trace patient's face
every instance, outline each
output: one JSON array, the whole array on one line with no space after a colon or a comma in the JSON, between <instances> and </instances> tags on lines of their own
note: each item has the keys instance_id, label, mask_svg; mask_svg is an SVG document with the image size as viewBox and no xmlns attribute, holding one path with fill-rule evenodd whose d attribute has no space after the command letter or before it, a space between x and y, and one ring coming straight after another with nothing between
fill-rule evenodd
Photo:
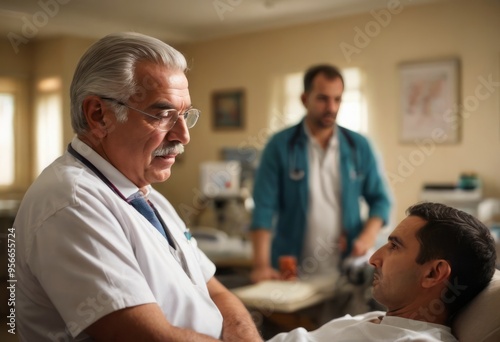
<instances>
[{"instance_id":1,"label":"patient's face","mask_svg":"<svg viewBox=\"0 0 500 342\"><path fill-rule=\"evenodd\" d=\"M420 244L416 237L416 233L427 221L415 216L409 216L402 221L389 236L387 243L374 253L369 262L376 268L373 284L373 296L378 302L387 307L389 315L392 311L397 312L409 307L418 300L419 295L423 289L421 286L421 282L424 272L423 266L416 263L416 259L420 249Z\"/></svg>"}]
</instances>

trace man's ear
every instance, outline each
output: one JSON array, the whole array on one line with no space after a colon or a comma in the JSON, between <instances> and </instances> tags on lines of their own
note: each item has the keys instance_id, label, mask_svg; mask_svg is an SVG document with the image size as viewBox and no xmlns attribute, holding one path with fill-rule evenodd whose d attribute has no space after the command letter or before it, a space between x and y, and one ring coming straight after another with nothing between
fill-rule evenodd
<instances>
[{"instance_id":1,"label":"man's ear","mask_svg":"<svg viewBox=\"0 0 500 342\"><path fill-rule=\"evenodd\" d=\"M439 260L434 260L429 262L425 270L424 278L422 280L422 286L425 288L430 288L436 285L441 284L446 280L448 280L451 273L451 266L447 261L442 259L437 259Z\"/></svg>"},{"instance_id":2,"label":"man's ear","mask_svg":"<svg viewBox=\"0 0 500 342\"><path fill-rule=\"evenodd\" d=\"M89 126L89 130L94 136L98 138L102 138L106 136L108 132L107 119L104 114L104 109L102 99L96 96L89 96L83 100L82 107L83 113Z\"/></svg>"},{"instance_id":3,"label":"man's ear","mask_svg":"<svg viewBox=\"0 0 500 342\"><path fill-rule=\"evenodd\" d=\"M301 101L305 108L306 107L307 109L307 99L308 93L305 92L301 94Z\"/></svg>"}]
</instances>

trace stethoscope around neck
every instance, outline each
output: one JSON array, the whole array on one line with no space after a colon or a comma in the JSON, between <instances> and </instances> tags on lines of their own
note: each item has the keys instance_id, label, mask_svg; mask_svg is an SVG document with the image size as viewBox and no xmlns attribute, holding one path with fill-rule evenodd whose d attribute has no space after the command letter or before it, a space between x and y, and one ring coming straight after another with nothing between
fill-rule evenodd
<instances>
[{"instance_id":1,"label":"stethoscope around neck","mask_svg":"<svg viewBox=\"0 0 500 342\"><path fill-rule=\"evenodd\" d=\"M301 136L302 124L298 124L296 129L290 142L289 147L290 151L289 158L289 178L294 181L298 181L302 180L305 176L305 170L299 168L297 164L297 151L299 140ZM358 157L353 139L348 133L344 131L341 127L337 126L339 131L345 136L350 148L351 156L353 160L353 168L350 173L350 177L354 180L358 177L358 172L359 166Z\"/></svg>"},{"instance_id":2,"label":"stethoscope around neck","mask_svg":"<svg viewBox=\"0 0 500 342\"><path fill-rule=\"evenodd\" d=\"M289 175L290 179L294 181L298 181L303 179L305 175L305 171L297 167L297 163L296 159L297 155L296 149L295 151L296 146L291 146L292 152L290 155L291 160L290 161L290 166Z\"/></svg>"}]
</instances>

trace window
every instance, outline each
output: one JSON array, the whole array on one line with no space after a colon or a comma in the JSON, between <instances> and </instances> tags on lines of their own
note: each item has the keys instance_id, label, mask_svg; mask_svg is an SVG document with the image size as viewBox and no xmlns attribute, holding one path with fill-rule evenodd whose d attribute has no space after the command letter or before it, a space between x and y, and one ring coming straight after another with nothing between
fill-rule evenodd
<instances>
[{"instance_id":1,"label":"window","mask_svg":"<svg viewBox=\"0 0 500 342\"><path fill-rule=\"evenodd\" d=\"M285 77L285 83L284 98L285 96L284 111L285 115L283 120L286 127L287 126L297 123L301 120L305 113L305 109L302 103L301 99L301 95L303 91L303 73L294 73L296 74L291 74Z\"/></svg>"},{"instance_id":2,"label":"window","mask_svg":"<svg viewBox=\"0 0 500 342\"><path fill-rule=\"evenodd\" d=\"M366 133L367 129L365 101L362 90L362 80L360 68L348 68L341 71L344 78L345 88L342 97L342 103L337 118L338 124L354 131L362 133ZM281 122L283 127L296 123L304 116L305 110L301 101L300 97L303 91L303 73L287 74L284 79L283 92L283 106L284 114Z\"/></svg>"},{"instance_id":3,"label":"window","mask_svg":"<svg viewBox=\"0 0 500 342\"><path fill-rule=\"evenodd\" d=\"M35 105L33 118L30 113L32 108L29 99L29 79L25 77L0 77L0 189L2 193L16 194L25 190L44 167L61 154L62 150L62 116L61 82L60 78L48 78L38 82L35 94Z\"/></svg>"},{"instance_id":4,"label":"window","mask_svg":"<svg viewBox=\"0 0 500 342\"><path fill-rule=\"evenodd\" d=\"M36 118L36 160L35 171L37 175L55 159L62 154L62 134L61 101L61 96L60 92L61 84L60 79L56 78L49 78L43 80L38 83L38 89L40 92L37 99Z\"/></svg>"},{"instance_id":5,"label":"window","mask_svg":"<svg viewBox=\"0 0 500 342\"><path fill-rule=\"evenodd\" d=\"M32 141L31 127L27 112L28 102L28 80L24 77L0 77L0 188L3 193L14 193L25 188L29 185L31 170L30 145Z\"/></svg>"},{"instance_id":6,"label":"window","mask_svg":"<svg viewBox=\"0 0 500 342\"><path fill-rule=\"evenodd\" d=\"M14 145L14 122L15 100L14 94L3 92L0 95L0 151L2 151L0 154L0 173L0 186L9 186L14 183L15 167L14 152L15 154Z\"/></svg>"},{"instance_id":7,"label":"window","mask_svg":"<svg viewBox=\"0 0 500 342\"><path fill-rule=\"evenodd\" d=\"M366 105L362 90L362 79L360 69L356 68L342 69L342 74L344 78L345 88L342 97L342 102L337 119L337 123L342 126L357 132L363 133L367 133Z\"/></svg>"}]
</instances>

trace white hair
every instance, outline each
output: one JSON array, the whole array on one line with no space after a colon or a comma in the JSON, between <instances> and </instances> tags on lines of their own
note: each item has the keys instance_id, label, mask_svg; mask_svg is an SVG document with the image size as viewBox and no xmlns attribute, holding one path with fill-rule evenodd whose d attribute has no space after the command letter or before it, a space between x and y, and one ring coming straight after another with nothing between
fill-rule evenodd
<instances>
[{"instance_id":1,"label":"white hair","mask_svg":"<svg viewBox=\"0 0 500 342\"><path fill-rule=\"evenodd\" d=\"M89 128L88 124L84 115L82 105L85 98L90 95L95 95L113 98L125 102L140 90L134 76L135 67L137 63L146 61L165 66L170 69L185 72L187 68L186 59L181 53L167 44L155 38L137 33L126 32L108 35L93 44L80 59L73 77L70 89L71 109L71 121L73 129L77 134L86 132ZM127 110L115 104L116 116L119 121L125 121L127 117Z\"/></svg>"}]
</instances>

